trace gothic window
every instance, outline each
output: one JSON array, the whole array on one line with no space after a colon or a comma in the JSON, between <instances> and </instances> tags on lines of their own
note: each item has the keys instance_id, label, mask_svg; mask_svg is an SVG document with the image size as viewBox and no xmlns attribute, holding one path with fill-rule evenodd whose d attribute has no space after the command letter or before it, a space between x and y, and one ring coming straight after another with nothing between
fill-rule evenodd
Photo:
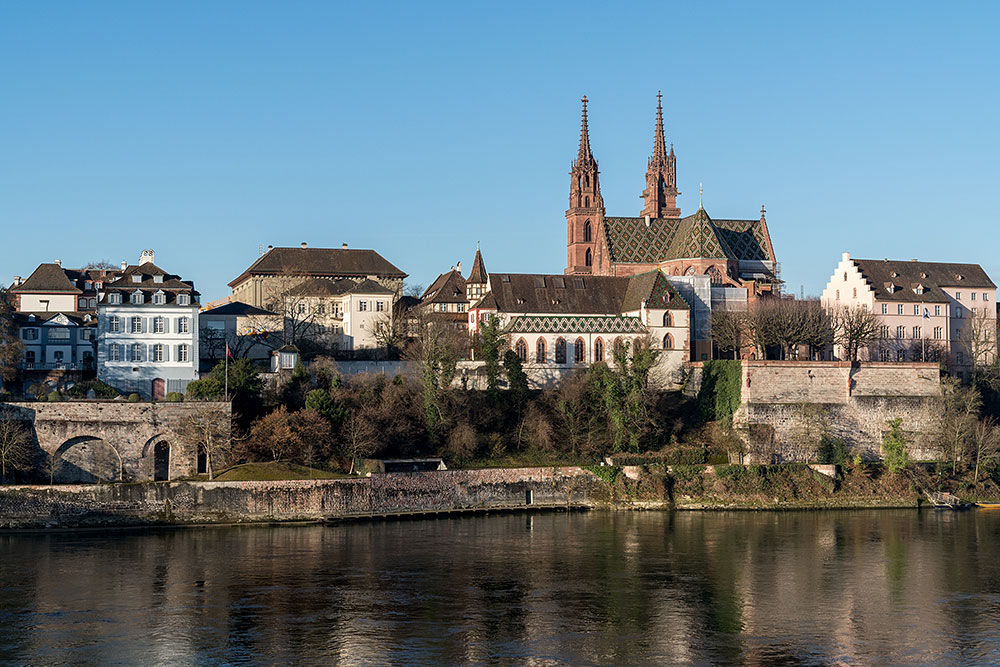
<instances>
[{"instance_id":1,"label":"gothic window","mask_svg":"<svg viewBox=\"0 0 1000 667\"><path fill-rule=\"evenodd\" d=\"M584 177L585 179L585 183L588 188L590 185L589 173Z\"/></svg>"},{"instance_id":2,"label":"gothic window","mask_svg":"<svg viewBox=\"0 0 1000 667\"><path fill-rule=\"evenodd\" d=\"M585 343L583 338L578 338L574 345L574 362L579 364L585 362Z\"/></svg>"},{"instance_id":3,"label":"gothic window","mask_svg":"<svg viewBox=\"0 0 1000 667\"><path fill-rule=\"evenodd\" d=\"M590 207L590 199L588 195L586 198L585 196L585 207Z\"/></svg>"},{"instance_id":4,"label":"gothic window","mask_svg":"<svg viewBox=\"0 0 1000 667\"><path fill-rule=\"evenodd\" d=\"M536 363L546 363L546 346L545 339L540 337L537 341L536 346Z\"/></svg>"},{"instance_id":5,"label":"gothic window","mask_svg":"<svg viewBox=\"0 0 1000 667\"><path fill-rule=\"evenodd\" d=\"M663 343L662 347L666 350L673 349L674 347L674 343L672 335L668 332L663 339Z\"/></svg>"},{"instance_id":6,"label":"gothic window","mask_svg":"<svg viewBox=\"0 0 1000 667\"><path fill-rule=\"evenodd\" d=\"M624 342L621 336L615 338L613 342L613 349L614 353L620 354L624 352Z\"/></svg>"},{"instance_id":7,"label":"gothic window","mask_svg":"<svg viewBox=\"0 0 1000 667\"><path fill-rule=\"evenodd\" d=\"M604 361L604 344L602 339L599 338L594 341L594 362L600 362Z\"/></svg>"},{"instance_id":8,"label":"gothic window","mask_svg":"<svg viewBox=\"0 0 1000 667\"><path fill-rule=\"evenodd\" d=\"M590 248L587 248L585 252L585 266L589 267L592 266L592 252Z\"/></svg>"},{"instance_id":9,"label":"gothic window","mask_svg":"<svg viewBox=\"0 0 1000 667\"><path fill-rule=\"evenodd\" d=\"M591 221L587 220L584 225L584 242L592 242L592 228Z\"/></svg>"},{"instance_id":10,"label":"gothic window","mask_svg":"<svg viewBox=\"0 0 1000 667\"><path fill-rule=\"evenodd\" d=\"M515 345L515 352L519 360L523 363L527 361L527 346L525 340L522 338L517 341Z\"/></svg>"},{"instance_id":11,"label":"gothic window","mask_svg":"<svg viewBox=\"0 0 1000 667\"><path fill-rule=\"evenodd\" d=\"M663 315L662 326L664 327L668 327L672 326L672 318L670 312L666 311Z\"/></svg>"},{"instance_id":12,"label":"gothic window","mask_svg":"<svg viewBox=\"0 0 1000 667\"><path fill-rule=\"evenodd\" d=\"M567 357L567 343L563 338L559 338L556 342L555 347L555 364L565 364Z\"/></svg>"}]
</instances>

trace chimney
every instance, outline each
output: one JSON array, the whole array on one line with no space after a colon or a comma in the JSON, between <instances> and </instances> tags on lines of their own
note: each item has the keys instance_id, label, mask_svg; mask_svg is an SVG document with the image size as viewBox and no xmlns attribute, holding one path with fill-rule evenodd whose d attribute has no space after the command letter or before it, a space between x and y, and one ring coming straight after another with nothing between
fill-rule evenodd
<instances>
[{"instance_id":1,"label":"chimney","mask_svg":"<svg viewBox=\"0 0 1000 667\"><path fill-rule=\"evenodd\" d=\"M342 243L342 249L346 250L347 248L348 250L348 243L344 242L346 243Z\"/></svg>"},{"instance_id":2,"label":"chimney","mask_svg":"<svg viewBox=\"0 0 1000 667\"><path fill-rule=\"evenodd\" d=\"M57 266L61 267L61 261L60 259L56 259L54 262Z\"/></svg>"},{"instance_id":3,"label":"chimney","mask_svg":"<svg viewBox=\"0 0 1000 667\"><path fill-rule=\"evenodd\" d=\"M273 245L270 245L270 243L267 247L267 251L269 252L273 249Z\"/></svg>"},{"instance_id":4,"label":"chimney","mask_svg":"<svg viewBox=\"0 0 1000 667\"><path fill-rule=\"evenodd\" d=\"M456 270L460 273L462 272L462 265L461 261L459 261L456 266Z\"/></svg>"},{"instance_id":5,"label":"chimney","mask_svg":"<svg viewBox=\"0 0 1000 667\"><path fill-rule=\"evenodd\" d=\"M19 287L22 283L22 277L20 276L14 276L14 285Z\"/></svg>"},{"instance_id":6,"label":"chimney","mask_svg":"<svg viewBox=\"0 0 1000 667\"><path fill-rule=\"evenodd\" d=\"M126 260L122 260L121 265L121 271L125 271L128 265Z\"/></svg>"},{"instance_id":7,"label":"chimney","mask_svg":"<svg viewBox=\"0 0 1000 667\"><path fill-rule=\"evenodd\" d=\"M301 248L304 249L308 248L307 247L307 243L306 242L302 242L301 244Z\"/></svg>"}]
</instances>

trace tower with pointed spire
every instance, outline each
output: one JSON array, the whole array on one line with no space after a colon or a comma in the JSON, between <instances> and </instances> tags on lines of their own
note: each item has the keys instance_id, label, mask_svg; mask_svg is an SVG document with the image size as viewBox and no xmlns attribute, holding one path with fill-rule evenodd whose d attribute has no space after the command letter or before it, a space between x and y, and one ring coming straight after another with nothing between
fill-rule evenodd
<instances>
[{"instance_id":1,"label":"tower with pointed spire","mask_svg":"<svg viewBox=\"0 0 1000 667\"><path fill-rule=\"evenodd\" d=\"M489 290L489 281L481 251L477 241L477 249L471 272L466 281L466 295L471 305L474 304L484 297Z\"/></svg>"},{"instance_id":2,"label":"tower with pointed spire","mask_svg":"<svg viewBox=\"0 0 1000 667\"><path fill-rule=\"evenodd\" d=\"M640 217L661 218L680 218L680 210L676 204L676 197L680 194L676 186L676 161L672 143L667 153L663 124L661 94L658 90L656 121L653 152L648 161L646 176L646 188L643 192L644 207L640 213Z\"/></svg>"},{"instance_id":3,"label":"tower with pointed spire","mask_svg":"<svg viewBox=\"0 0 1000 667\"><path fill-rule=\"evenodd\" d=\"M572 162L569 204L566 214L568 233L568 256L566 273L592 273L598 229L604 214L604 203L600 192L598 163L590 149L587 109L588 98L584 96L581 100L582 104L582 115L580 141L577 158Z\"/></svg>"}]
</instances>

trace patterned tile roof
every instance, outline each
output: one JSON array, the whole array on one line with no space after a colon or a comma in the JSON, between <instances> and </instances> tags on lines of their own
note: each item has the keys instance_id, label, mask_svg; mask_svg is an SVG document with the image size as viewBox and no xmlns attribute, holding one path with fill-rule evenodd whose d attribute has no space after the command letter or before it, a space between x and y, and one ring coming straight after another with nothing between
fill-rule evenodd
<instances>
[{"instance_id":1,"label":"patterned tile roof","mask_svg":"<svg viewBox=\"0 0 1000 667\"><path fill-rule=\"evenodd\" d=\"M650 264L673 259L698 257L774 261L770 255L768 235L764 224L759 220L712 220L702 208L694 214L681 219L657 218L647 221L643 218L604 217L603 229L612 262Z\"/></svg>"},{"instance_id":2,"label":"patterned tile roof","mask_svg":"<svg viewBox=\"0 0 1000 667\"><path fill-rule=\"evenodd\" d=\"M644 302L649 309L686 309L690 307L665 276L659 269L635 275L630 278L621 309L625 313L639 310Z\"/></svg>"},{"instance_id":3,"label":"patterned tile roof","mask_svg":"<svg viewBox=\"0 0 1000 667\"><path fill-rule=\"evenodd\" d=\"M646 329L639 317L615 316L521 316L513 318L508 327L509 333L565 333L569 334L590 333L624 334L645 333Z\"/></svg>"}]
</instances>

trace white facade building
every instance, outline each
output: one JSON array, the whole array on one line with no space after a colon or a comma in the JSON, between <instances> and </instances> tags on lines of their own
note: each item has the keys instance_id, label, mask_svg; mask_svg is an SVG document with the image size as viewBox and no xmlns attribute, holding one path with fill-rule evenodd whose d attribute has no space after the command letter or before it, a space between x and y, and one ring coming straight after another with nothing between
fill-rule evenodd
<instances>
[{"instance_id":1,"label":"white facade building","mask_svg":"<svg viewBox=\"0 0 1000 667\"><path fill-rule=\"evenodd\" d=\"M189 382L198 379L199 303L193 283L167 273L153 263L153 251L146 250L138 265L128 266L118 280L106 285L99 299L98 378L125 393L137 393L146 398L160 399L168 392L184 392Z\"/></svg>"}]
</instances>

